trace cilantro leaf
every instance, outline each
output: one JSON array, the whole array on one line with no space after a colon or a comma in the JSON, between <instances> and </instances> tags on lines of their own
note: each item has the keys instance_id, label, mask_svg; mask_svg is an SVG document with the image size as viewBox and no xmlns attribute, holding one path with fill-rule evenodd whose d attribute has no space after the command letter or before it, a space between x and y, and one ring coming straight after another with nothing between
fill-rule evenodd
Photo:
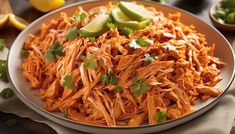
<instances>
[{"instance_id":1,"label":"cilantro leaf","mask_svg":"<svg viewBox=\"0 0 235 134\"><path fill-rule=\"evenodd\" d=\"M145 54L146 63L144 64L148 65L151 64L155 59L156 61L156 53L152 53L151 55L147 54L149 55Z\"/></svg>"},{"instance_id":2,"label":"cilantro leaf","mask_svg":"<svg viewBox=\"0 0 235 134\"><path fill-rule=\"evenodd\" d=\"M117 93L123 90L123 87L119 86L116 86L113 90L112 92L115 93Z\"/></svg>"},{"instance_id":3,"label":"cilantro leaf","mask_svg":"<svg viewBox=\"0 0 235 134\"><path fill-rule=\"evenodd\" d=\"M5 82L9 82L7 75L7 69L6 60L0 60L0 80L1 80Z\"/></svg>"},{"instance_id":4,"label":"cilantro leaf","mask_svg":"<svg viewBox=\"0 0 235 134\"><path fill-rule=\"evenodd\" d=\"M165 121L166 121L167 113L167 111L166 110L162 110L164 111L156 112L155 116L154 114L154 119L159 123Z\"/></svg>"},{"instance_id":5,"label":"cilantro leaf","mask_svg":"<svg viewBox=\"0 0 235 134\"><path fill-rule=\"evenodd\" d=\"M151 87L143 82L147 81L145 80L147 79L142 78L138 78L136 77L132 79L132 83L131 90L134 94L134 95L138 97L139 96L140 96L148 91Z\"/></svg>"},{"instance_id":6,"label":"cilantro leaf","mask_svg":"<svg viewBox=\"0 0 235 134\"><path fill-rule=\"evenodd\" d=\"M145 38L140 38L136 40L136 43L140 45L141 47L145 47L149 44L147 43Z\"/></svg>"},{"instance_id":7,"label":"cilantro leaf","mask_svg":"<svg viewBox=\"0 0 235 134\"><path fill-rule=\"evenodd\" d=\"M54 60L59 56L64 56L63 47L63 46L57 43L54 44L53 43L47 51L45 55L46 59L50 62Z\"/></svg>"},{"instance_id":8,"label":"cilantro leaf","mask_svg":"<svg viewBox=\"0 0 235 134\"><path fill-rule=\"evenodd\" d=\"M0 92L0 96L4 99L6 99L11 98L14 94L14 93L11 88L6 88L4 89Z\"/></svg>"},{"instance_id":9,"label":"cilantro leaf","mask_svg":"<svg viewBox=\"0 0 235 134\"><path fill-rule=\"evenodd\" d=\"M84 66L86 70L91 69L97 70L95 69L97 69L97 65L94 61L95 57L95 55L91 54L90 55L88 59L87 57L83 55L81 57L81 61L82 59L85 64Z\"/></svg>"},{"instance_id":10,"label":"cilantro leaf","mask_svg":"<svg viewBox=\"0 0 235 134\"><path fill-rule=\"evenodd\" d=\"M66 75L64 79L63 86L64 87L70 89L75 89L75 87L73 83L72 82L72 76L70 75Z\"/></svg>"},{"instance_id":11,"label":"cilantro leaf","mask_svg":"<svg viewBox=\"0 0 235 134\"><path fill-rule=\"evenodd\" d=\"M5 121L5 125L9 126L13 126L17 124L18 123L17 119L13 118L11 118L6 120Z\"/></svg>"},{"instance_id":12,"label":"cilantro leaf","mask_svg":"<svg viewBox=\"0 0 235 134\"><path fill-rule=\"evenodd\" d=\"M114 30L116 27L113 23L109 22L105 24L107 25L107 26L110 30Z\"/></svg>"},{"instance_id":13,"label":"cilantro leaf","mask_svg":"<svg viewBox=\"0 0 235 134\"><path fill-rule=\"evenodd\" d=\"M82 12L76 12L74 15L74 19L75 17L76 21L80 21L83 22L87 19L87 15L86 14L83 10Z\"/></svg>"},{"instance_id":14,"label":"cilantro leaf","mask_svg":"<svg viewBox=\"0 0 235 134\"><path fill-rule=\"evenodd\" d=\"M0 39L0 51L4 51L3 50L5 46L5 40L4 39Z\"/></svg>"},{"instance_id":15,"label":"cilantro leaf","mask_svg":"<svg viewBox=\"0 0 235 134\"><path fill-rule=\"evenodd\" d=\"M119 80L119 78L115 76L115 75L110 72L110 73L107 74L109 75L101 75L100 80L101 80L101 84L104 85L109 85L107 84L116 85Z\"/></svg>"},{"instance_id":16,"label":"cilantro leaf","mask_svg":"<svg viewBox=\"0 0 235 134\"><path fill-rule=\"evenodd\" d=\"M95 42L96 40L96 38L94 37L89 37L89 39L91 42Z\"/></svg>"},{"instance_id":17,"label":"cilantro leaf","mask_svg":"<svg viewBox=\"0 0 235 134\"><path fill-rule=\"evenodd\" d=\"M133 33L133 30L129 28L125 27L124 28L122 31L123 34L127 36L128 36Z\"/></svg>"},{"instance_id":18,"label":"cilantro leaf","mask_svg":"<svg viewBox=\"0 0 235 134\"><path fill-rule=\"evenodd\" d=\"M77 27L71 27L68 32L67 36L67 40L70 41L76 39L79 35L79 29L78 31Z\"/></svg>"}]
</instances>

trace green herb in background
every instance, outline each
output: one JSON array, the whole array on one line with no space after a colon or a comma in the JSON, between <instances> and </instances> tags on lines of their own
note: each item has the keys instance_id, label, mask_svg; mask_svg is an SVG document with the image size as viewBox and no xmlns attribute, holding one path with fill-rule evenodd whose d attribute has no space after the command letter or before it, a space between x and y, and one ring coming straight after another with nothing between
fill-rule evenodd
<instances>
[{"instance_id":1,"label":"green herb in background","mask_svg":"<svg viewBox=\"0 0 235 134\"><path fill-rule=\"evenodd\" d=\"M12 97L13 95L14 97L14 93L11 88L7 88L3 89L0 93L0 95L3 99L7 99Z\"/></svg>"},{"instance_id":2,"label":"green herb in background","mask_svg":"<svg viewBox=\"0 0 235 134\"><path fill-rule=\"evenodd\" d=\"M0 60L0 80L1 80L5 82L9 82L7 75L7 69L6 60Z\"/></svg>"},{"instance_id":3,"label":"green herb in background","mask_svg":"<svg viewBox=\"0 0 235 134\"><path fill-rule=\"evenodd\" d=\"M220 2L221 3L217 5L216 9L216 13L212 15L221 23L235 24L235 0L224 0Z\"/></svg>"},{"instance_id":4,"label":"green herb in background","mask_svg":"<svg viewBox=\"0 0 235 134\"><path fill-rule=\"evenodd\" d=\"M11 118L6 120L5 121L5 125L8 126L13 126L17 124L18 123L17 119L13 118Z\"/></svg>"},{"instance_id":5,"label":"green herb in background","mask_svg":"<svg viewBox=\"0 0 235 134\"><path fill-rule=\"evenodd\" d=\"M132 79L132 83L131 90L134 94L134 95L138 97L139 96L140 96L148 91L151 87L143 82L147 81L145 80L147 79L141 78L136 77Z\"/></svg>"},{"instance_id":6,"label":"green herb in background","mask_svg":"<svg viewBox=\"0 0 235 134\"><path fill-rule=\"evenodd\" d=\"M87 57L83 55L81 57L81 61L82 59L84 63L85 61L85 65L84 66L86 70L91 69L97 70L95 69L97 69L97 65L94 61L95 57L95 55L91 54L90 55L88 59Z\"/></svg>"},{"instance_id":7,"label":"green herb in background","mask_svg":"<svg viewBox=\"0 0 235 134\"><path fill-rule=\"evenodd\" d=\"M76 39L79 35L79 29L78 31L77 27L71 27L68 32L67 39L68 40L70 41Z\"/></svg>"},{"instance_id":8,"label":"green herb in background","mask_svg":"<svg viewBox=\"0 0 235 134\"><path fill-rule=\"evenodd\" d=\"M125 27L122 31L123 34L127 36L128 36L133 33L133 30L129 28Z\"/></svg>"},{"instance_id":9,"label":"green herb in background","mask_svg":"<svg viewBox=\"0 0 235 134\"><path fill-rule=\"evenodd\" d=\"M166 110L162 110L164 111L156 112L156 113L154 117L154 118L157 122L158 123L165 121L166 121L167 113L167 111Z\"/></svg>"},{"instance_id":10,"label":"green herb in background","mask_svg":"<svg viewBox=\"0 0 235 134\"><path fill-rule=\"evenodd\" d=\"M73 83L72 82L72 76L70 75L66 75L64 79L63 86L64 87L70 89L74 89L75 87Z\"/></svg>"},{"instance_id":11,"label":"green herb in background","mask_svg":"<svg viewBox=\"0 0 235 134\"><path fill-rule=\"evenodd\" d=\"M46 59L50 62L54 60L59 56L64 56L63 47L63 46L57 43L54 44L53 43L47 51L45 55Z\"/></svg>"},{"instance_id":12,"label":"green herb in background","mask_svg":"<svg viewBox=\"0 0 235 134\"><path fill-rule=\"evenodd\" d=\"M5 40L4 39L0 39L0 51L4 51L3 50L5 46Z\"/></svg>"}]
</instances>

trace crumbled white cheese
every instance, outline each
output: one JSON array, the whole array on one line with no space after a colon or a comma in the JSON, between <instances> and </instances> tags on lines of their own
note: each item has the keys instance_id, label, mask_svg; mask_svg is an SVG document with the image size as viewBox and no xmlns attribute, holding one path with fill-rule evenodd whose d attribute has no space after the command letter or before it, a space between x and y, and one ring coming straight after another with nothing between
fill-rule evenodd
<instances>
[{"instance_id":1,"label":"crumbled white cheese","mask_svg":"<svg viewBox=\"0 0 235 134\"><path fill-rule=\"evenodd\" d=\"M145 55L144 53L144 61L148 61L151 57L147 52Z\"/></svg>"},{"instance_id":2,"label":"crumbled white cheese","mask_svg":"<svg viewBox=\"0 0 235 134\"><path fill-rule=\"evenodd\" d=\"M135 49L140 48L142 47L140 45L136 43L136 40L132 40L129 44L129 46Z\"/></svg>"},{"instance_id":3,"label":"crumbled white cheese","mask_svg":"<svg viewBox=\"0 0 235 134\"><path fill-rule=\"evenodd\" d=\"M146 39L146 42L151 45L154 45L154 41L149 39Z\"/></svg>"},{"instance_id":4,"label":"crumbled white cheese","mask_svg":"<svg viewBox=\"0 0 235 134\"><path fill-rule=\"evenodd\" d=\"M170 44L166 44L166 45L162 47L166 49L166 50L175 51L176 49L176 47Z\"/></svg>"},{"instance_id":5,"label":"crumbled white cheese","mask_svg":"<svg viewBox=\"0 0 235 134\"><path fill-rule=\"evenodd\" d=\"M170 33L163 33L163 36L171 38L175 38L175 35L174 35Z\"/></svg>"},{"instance_id":6,"label":"crumbled white cheese","mask_svg":"<svg viewBox=\"0 0 235 134\"><path fill-rule=\"evenodd\" d=\"M157 82L151 82L151 85L157 86L155 85L161 85L162 83L155 81Z\"/></svg>"}]
</instances>

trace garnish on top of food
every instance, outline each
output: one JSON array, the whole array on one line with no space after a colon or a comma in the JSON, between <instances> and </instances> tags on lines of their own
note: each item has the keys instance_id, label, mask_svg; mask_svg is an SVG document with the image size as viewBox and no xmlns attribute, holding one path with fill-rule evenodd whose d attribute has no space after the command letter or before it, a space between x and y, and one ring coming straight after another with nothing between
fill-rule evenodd
<instances>
[{"instance_id":1,"label":"garnish on top of food","mask_svg":"<svg viewBox=\"0 0 235 134\"><path fill-rule=\"evenodd\" d=\"M212 15L221 23L224 24L224 23L231 24L235 24L235 0L222 0L216 7L215 14Z\"/></svg>"},{"instance_id":2,"label":"garnish on top of food","mask_svg":"<svg viewBox=\"0 0 235 134\"><path fill-rule=\"evenodd\" d=\"M80 7L75 11L73 16L69 16L65 13L61 13L60 18L53 20L48 24L43 24L40 33L36 35L30 34L24 45L24 51L28 52L21 66L24 75L31 85L29 89L39 89L41 98L44 103L44 108L51 112L62 112L67 117L76 121L91 124L111 126L139 126L143 124L157 124L169 120L179 118L185 115L190 114L193 110L192 106L200 102L219 95L222 91L214 86L223 79L219 76L221 70L219 69L225 65L220 59L214 56L215 44L208 45L205 35L197 32L194 26L187 26L180 22L180 13L170 14L166 17L161 11L157 11L154 7L147 7L130 2L122 2L115 4L111 3L85 11Z\"/></svg>"}]
</instances>

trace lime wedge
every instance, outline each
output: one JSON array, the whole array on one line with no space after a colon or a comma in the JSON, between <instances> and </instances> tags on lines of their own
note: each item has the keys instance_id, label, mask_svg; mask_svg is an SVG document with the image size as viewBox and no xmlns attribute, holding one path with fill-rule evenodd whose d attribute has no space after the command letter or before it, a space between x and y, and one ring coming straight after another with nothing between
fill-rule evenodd
<instances>
[{"instance_id":1,"label":"lime wedge","mask_svg":"<svg viewBox=\"0 0 235 134\"><path fill-rule=\"evenodd\" d=\"M153 14L144 7L141 6L136 4L136 3L131 2L127 2L121 1L118 5L119 7L125 15L134 20L141 21L148 19L149 19L153 18Z\"/></svg>"},{"instance_id":2,"label":"lime wedge","mask_svg":"<svg viewBox=\"0 0 235 134\"><path fill-rule=\"evenodd\" d=\"M3 14L5 15L0 15L0 29L4 28L8 22L8 14Z\"/></svg>"},{"instance_id":3,"label":"lime wedge","mask_svg":"<svg viewBox=\"0 0 235 134\"><path fill-rule=\"evenodd\" d=\"M15 14L9 14L9 20L11 24L15 27L20 30L23 30L29 23L25 20L24 19L14 15Z\"/></svg>"},{"instance_id":4,"label":"lime wedge","mask_svg":"<svg viewBox=\"0 0 235 134\"><path fill-rule=\"evenodd\" d=\"M152 19L148 19L140 22L136 21L133 20L126 16L120 9L121 8L114 8L111 13L112 16L114 20L116 26L120 29L124 29L126 27L130 28L134 30L142 29L146 27L146 26L150 24L151 20Z\"/></svg>"},{"instance_id":5,"label":"lime wedge","mask_svg":"<svg viewBox=\"0 0 235 134\"><path fill-rule=\"evenodd\" d=\"M84 27L80 29L80 34L85 37L96 37L102 34L107 30L106 25L106 24L109 19L109 15L102 14L98 16L85 26Z\"/></svg>"}]
</instances>

